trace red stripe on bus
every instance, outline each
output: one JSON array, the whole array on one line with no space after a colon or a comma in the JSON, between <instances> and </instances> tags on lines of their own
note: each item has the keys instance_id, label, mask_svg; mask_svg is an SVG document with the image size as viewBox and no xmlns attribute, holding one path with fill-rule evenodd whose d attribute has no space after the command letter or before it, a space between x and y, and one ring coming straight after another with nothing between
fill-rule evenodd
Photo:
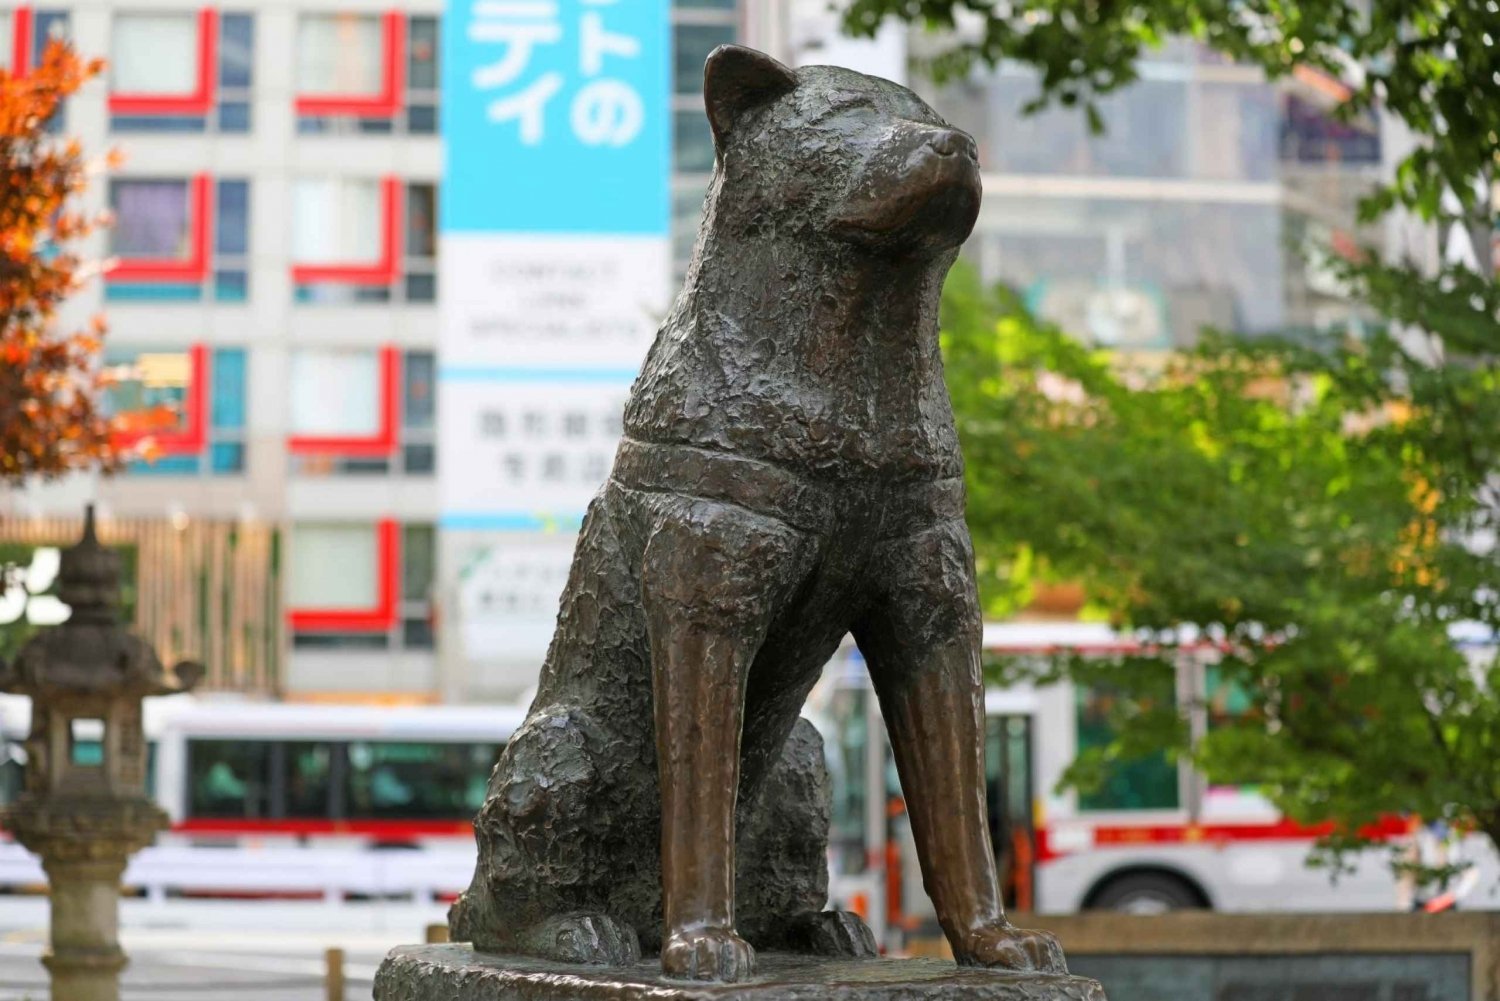
<instances>
[{"instance_id":1,"label":"red stripe on bus","mask_svg":"<svg viewBox=\"0 0 1500 1001\"><path fill-rule=\"evenodd\" d=\"M472 822L468 820L376 819L357 819L337 820L325 818L285 819L210 818L198 817L186 819L173 825L173 833L228 836L289 835L365 835L391 839L433 836L472 836Z\"/></svg>"},{"instance_id":2,"label":"red stripe on bus","mask_svg":"<svg viewBox=\"0 0 1500 1001\"><path fill-rule=\"evenodd\" d=\"M1271 823L1253 824L1102 825L1086 828L1091 834L1090 848L1120 847L1138 845L1206 844L1218 847L1240 842L1283 841L1311 841L1335 832L1335 824L1306 825L1283 819ZM1362 835L1380 840L1406 835L1411 827L1406 819L1393 816L1361 829ZM1048 861L1079 852L1057 850L1052 846L1053 832L1044 827L1037 832L1038 861Z\"/></svg>"}]
</instances>

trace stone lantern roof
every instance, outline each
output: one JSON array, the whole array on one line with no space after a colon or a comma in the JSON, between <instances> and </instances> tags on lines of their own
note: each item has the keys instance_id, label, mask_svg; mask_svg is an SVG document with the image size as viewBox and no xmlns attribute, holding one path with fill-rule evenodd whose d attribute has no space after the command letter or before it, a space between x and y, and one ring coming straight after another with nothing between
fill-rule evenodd
<instances>
[{"instance_id":1,"label":"stone lantern roof","mask_svg":"<svg viewBox=\"0 0 1500 1001\"><path fill-rule=\"evenodd\" d=\"M96 536L92 504L87 509L82 540L60 553L59 598L72 609L67 621L43 631L24 644L11 664L0 663L0 691L46 699L57 696L110 695L141 697L189 691L203 675L203 665L184 661L172 668L165 667L149 643L128 631L120 620L120 559L118 553L100 544Z\"/></svg>"}]
</instances>

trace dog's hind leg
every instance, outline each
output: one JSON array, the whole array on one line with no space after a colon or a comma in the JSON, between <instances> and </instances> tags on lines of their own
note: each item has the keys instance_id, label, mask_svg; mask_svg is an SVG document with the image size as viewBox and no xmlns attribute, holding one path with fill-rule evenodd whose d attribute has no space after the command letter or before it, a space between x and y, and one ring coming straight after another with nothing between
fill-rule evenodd
<instances>
[{"instance_id":1,"label":"dog's hind leg","mask_svg":"<svg viewBox=\"0 0 1500 1001\"><path fill-rule=\"evenodd\" d=\"M637 933L622 915L610 913L608 898L613 882L622 875L617 855L634 824L604 805L618 800L604 755L610 742L582 709L570 708L534 716L516 733L492 776L489 795L474 824L481 855L474 882L450 911L450 924L455 941L469 941L482 951L517 952L563 962L619 965L635 963L641 954Z\"/></svg>"},{"instance_id":2,"label":"dog's hind leg","mask_svg":"<svg viewBox=\"0 0 1500 1001\"><path fill-rule=\"evenodd\" d=\"M755 948L860 959L877 955L873 934L861 919L851 912L824 910L828 893L827 845L830 819L830 786L822 737L806 718L797 720L776 762L755 795L755 803L745 804L739 842L737 893L737 914L741 931Z\"/></svg>"}]
</instances>

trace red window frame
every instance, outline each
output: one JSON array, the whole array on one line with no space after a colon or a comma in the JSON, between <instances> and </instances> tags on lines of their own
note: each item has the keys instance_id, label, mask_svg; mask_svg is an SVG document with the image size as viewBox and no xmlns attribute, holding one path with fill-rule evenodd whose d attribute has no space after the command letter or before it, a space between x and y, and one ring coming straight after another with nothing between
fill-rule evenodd
<instances>
[{"instance_id":1,"label":"red window frame","mask_svg":"<svg viewBox=\"0 0 1500 1001\"><path fill-rule=\"evenodd\" d=\"M311 117L334 116L349 116L367 118L393 118L401 108L404 86L404 65L406 34L405 14L399 10L390 10L383 16L382 35L382 51L384 75L382 91L376 95L299 95L294 102L297 115Z\"/></svg>"},{"instance_id":2,"label":"red window frame","mask_svg":"<svg viewBox=\"0 0 1500 1001\"><path fill-rule=\"evenodd\" d=\"M32 47L33 11L29 4L12 8L12 29L10 75L13 79L18 79L28 74L30 70L30 55Z\"/></svg>"},{"instance_id":3,"label":"red window frame","mask_svg":"<svg viewBox=\"0 0 1500 1001\"><path fill-rule=\"evenodd\" d=\"M140 258L121 258L105 271L106 281L202 282L208 271L210 232L210 177L202 172L191 178L189 219L190 251L188 258L180 261L168 261Z\"/></svg>"},{"instance_id":4,"label":"red window frame","mask_svg":"<svg viewBox=\"0 0 1500 1001\"><path fill-rule=\"evenodd\" d=\"M119 447L132 447L145 438L151 438L157 450L168 455L197 455L203 451L207 443L208 355L207 347L202 342L189 346L189 381L183 403L185 426L179 431L162 434L141 430L116 432L112 437L113 443Z\"/></svg>"},{"instance_id":5,"label":"red window frame","mask_svg":"<svg viewBox=\"0 0 1500 1001\"><path fill-rule=\"evenodd\" d=\"M188 95L170 95L131 93L110 93L108 100L108 109L112 114L135 115L167 115L206 116L211 112L214 100L217 66L218 14L214 8L204 8L199 11L197 67L197 83L195 91Z\"/></svg>"},{"instance_id":6,"label":"red window frame","mask_svg":"<svg viewBox=\"0 0 1500 1001\"><path fill-rule=\"evenodd\" d=\"M400 237L400 206L401 182L393 175L387 175L381 181L381 246L379 258L373 265L353 265L332 263L293 265L292 270L293 283L300 285L322 283L358 285L390 285L397 277Z\"/></svg>"},{"instance_id":7,"label":"red window frame","mask_svg":"<svg viewBox=\"0 0 1500 1001\"><path fill-rule=\"evenodd\" d=\"M289 609L288 624L294 631L338 631L381 632L393 628L398 618L397 585L399 558L399 525L395 520L387 518L376 521L377 601L374 607L363 609L313 608Z\"/></svg>"},{"instance_id":8,"label":"red window frame","mask_svg":"<svg viewBox=\"0 0 1500 1001\"><path fill-rule=\"evenodd\" d=\"M366 457L378 457L390 455L397 446L400 393L401 362L399 349L391 344L380 348L379 370L380 384L380 422L378 431L372 436L336 436L292 435L287 440L287 450L294 454L336 453L343 456Z\"/></svg>"}]
</instances>

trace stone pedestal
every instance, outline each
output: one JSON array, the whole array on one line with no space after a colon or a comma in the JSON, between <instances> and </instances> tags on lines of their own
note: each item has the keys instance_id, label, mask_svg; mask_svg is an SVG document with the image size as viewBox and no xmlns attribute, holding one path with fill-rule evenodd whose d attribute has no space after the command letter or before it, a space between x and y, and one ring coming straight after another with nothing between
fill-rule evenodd
<instances>
[{"instance_id":1,"label":"stone pedestal","mask_svg":"<svg viewBox=\"0 0 1500 1001\"><path fill-rule=\"evenodd\" d=\"M557 964L533 959L475 953L467 944L398 947L381 964L374 986L374 1001L961 1001L1107 1001L1098 982L1079 977L958 968L950 961L931 959L828 960L774 953L757 954L755 980L738 984L691 983L664 979L655 958L626 969Z\"/></svg>"},{"instance_id":2,"label":"stone pedestal","mask_svg":"<svg viewBox=\"0 0 1500 1001\"><path fill-rule=\"evenodd\" d=\"M127 961L117 942L118 893L125 862L123 855L117 859L64 863L43 861L49 879L51 899L50 946L42 961L51 975L52 998L70 1001L117 1001L119 976Z\"/></svg>"},{"instance_id":3,"label":"stone pedestal","mask_svg":"<svg viewBox=\"0 0 1500 1001\"><path fill-rule=\"evenodd\" d=\"M167 824L166 815L151 802L132 799L113 801L94 799L46 803L25 795L6 813L5 821L19 842L40 857L50 885L50 947L42 960L50 974L52 1001L117 1001L119 976L128 960L118 944L118 903L121 880L129 855L145 845Z\"/></svg>"}]
</instances>

